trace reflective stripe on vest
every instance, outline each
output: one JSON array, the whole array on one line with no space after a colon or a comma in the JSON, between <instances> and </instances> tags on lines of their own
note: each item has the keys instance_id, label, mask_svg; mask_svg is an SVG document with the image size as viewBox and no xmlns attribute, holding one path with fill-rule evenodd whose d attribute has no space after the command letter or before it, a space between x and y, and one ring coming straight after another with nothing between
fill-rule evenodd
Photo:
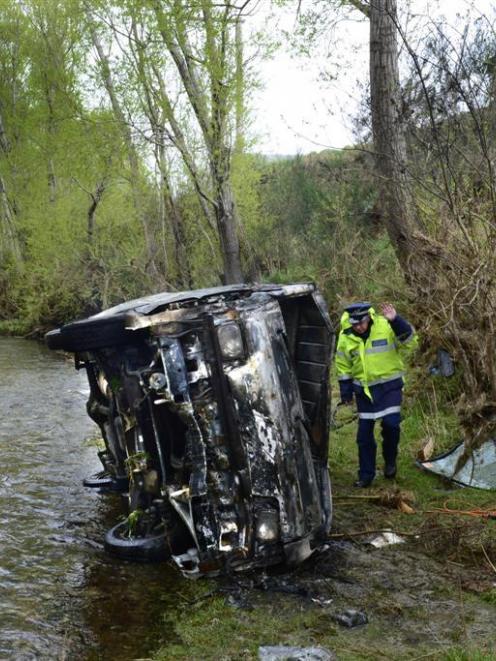
<instances>
[{"instance_id":1,"label":"reflective stripe on vest","mask_svg":"<svg viewBox=\"0 0 496 661\"><path fill-rule=\"evenodd\" d=\"M371 354L387 352L391 351L396 350L396 348L395 344L387 344L385 345L375 346L365 349L365 354L367 355Z\"/></svg>"}]
</instances>

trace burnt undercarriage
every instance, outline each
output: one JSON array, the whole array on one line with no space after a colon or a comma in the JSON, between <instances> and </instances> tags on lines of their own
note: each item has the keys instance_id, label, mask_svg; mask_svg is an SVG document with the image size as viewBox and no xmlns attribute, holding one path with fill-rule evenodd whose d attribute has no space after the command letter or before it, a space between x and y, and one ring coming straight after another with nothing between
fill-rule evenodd
<instances>
[{"instance_id":1,"label":"burnt undercarriage","mask_svg":"<svg viewBox=\"0 0 496 661\"><path fill-rule=\"evenodd\" d=\"M184 574L194 576L281 562L296 563L309 556L329 530L331 519L331 496L327 464L328 442L328 374L333 338L325 306L312 284L281 287L238 288L233 292L220 288L207 296L177 301L145 311L126 310L125 329L114 344L76 352L76 366L87 370L91 392L87 411L100 427L107 448L99 456L114 485L129 485L129 517L107 534L106 547L128 558L139 548L143 560L170 555Z\"/></svg>"}]
</instances>

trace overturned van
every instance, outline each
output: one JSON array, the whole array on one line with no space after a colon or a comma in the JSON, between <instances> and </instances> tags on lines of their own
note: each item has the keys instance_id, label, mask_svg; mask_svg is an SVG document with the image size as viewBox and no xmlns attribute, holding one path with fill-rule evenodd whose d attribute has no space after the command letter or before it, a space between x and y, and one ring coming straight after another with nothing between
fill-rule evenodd
<instances>
[{"instance_id":1,"label":"overturned van","mask_svg":"<svg viewBox=\"0 0 496 661\"><path fill-rule=\"evenodd\" d=\"M194 576L285 562L297 563L308 557L327 535L331 521L331 490L327 464L329 421L328 371L333 349L333 331L323 299L313 284L285 285L237 285L177 293L163 293L128 302L47 333L47 346L75 353L76 367L86 369L90 387L87 412L100 427L106 448L99 453L104 471L85 480L87 485L128 491L129 516L106 533L105 546L109 551L125 558L142 560L172 557L184 574Z\"/></svg>"}]
</instances>

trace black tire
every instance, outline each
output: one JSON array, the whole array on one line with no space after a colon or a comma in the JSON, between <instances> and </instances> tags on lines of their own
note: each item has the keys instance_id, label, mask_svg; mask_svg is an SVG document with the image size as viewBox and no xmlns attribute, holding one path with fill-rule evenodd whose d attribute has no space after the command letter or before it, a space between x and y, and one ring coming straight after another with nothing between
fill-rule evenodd
<instances>
[{"instance_id":1,"label":"black tire","mask_svg":"<svg viewBox=\"0 0 496 661\"><path fill-rule=\"evenodd\" d=\"M99 319L89 319L70 323L46 334L45 339L50 349L61 349L71 352L79 352L125 344L132 344L137 337L143 335L138 331L130 331L125 329L126 316L121 314L107 318Z\"/></svg>"},{"instance_id":2,"label":"black tire","mask_svg":"<svg viewBox=\"0 0 496 661\"><path fill-rule=\"evenodd\" d=\"M113 479L107 471L99 471L84 479L83 480L83 486L90 488L111 488Z\"/></svg>"},{"instance_id":3,"label":"black tire","mask_svg":"<svg viewBox=\"0 0 496 661\"><path fill-rule=\"evenodd\" d=\"M101 489L105 491L112 491L124 493L129 489L129 481L127 477L115 477L111 475L105 470L103 470L83 479L83 485L88 488L94 488Z\"/></svg>"},{"instance_id":4,"label":"black tire","mask_svg":"<svg viewBox=\"0 0 496 661\"><path fill-rule=\"evenodd\" d=\"M166 560L170 558L170 551L165 532L153 534L146 537L126 537L128 529L127 522L123 521L118 524L105 533L104 546L106 551L111 554L122 559L138 562L157 562Z\"/></svg>"}]
</instances>

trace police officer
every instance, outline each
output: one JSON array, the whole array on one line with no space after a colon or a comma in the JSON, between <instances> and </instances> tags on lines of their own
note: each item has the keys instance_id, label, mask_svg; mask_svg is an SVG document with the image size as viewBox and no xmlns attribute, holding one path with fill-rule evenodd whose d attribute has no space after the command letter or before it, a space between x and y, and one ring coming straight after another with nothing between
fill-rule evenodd
<instances>
[{"instance_id":1,"label":"police officer","mask_svg":"<svg viewBox=\"0 0 496 661\"><path fill-rule=\"evenodd\" d=\"M374 425L376 420L381 419L382 427L382 450L385 464L383 476L392 480L396 474L396 461L400 436L400 409L402 397L404 366L404 355L417 345L417 337L411 324L398 315L393 305L386 303L380 305L380 314L367 302L359 302L347 306L341 318L341 325L336 354L336 363L342 404L351 404L354 393L359 417L357 437L359 460L358 480L354 483L355 487L368 487L375 477L376 465L376 445L374 437Z\"/></svg>"}]
</instances>

